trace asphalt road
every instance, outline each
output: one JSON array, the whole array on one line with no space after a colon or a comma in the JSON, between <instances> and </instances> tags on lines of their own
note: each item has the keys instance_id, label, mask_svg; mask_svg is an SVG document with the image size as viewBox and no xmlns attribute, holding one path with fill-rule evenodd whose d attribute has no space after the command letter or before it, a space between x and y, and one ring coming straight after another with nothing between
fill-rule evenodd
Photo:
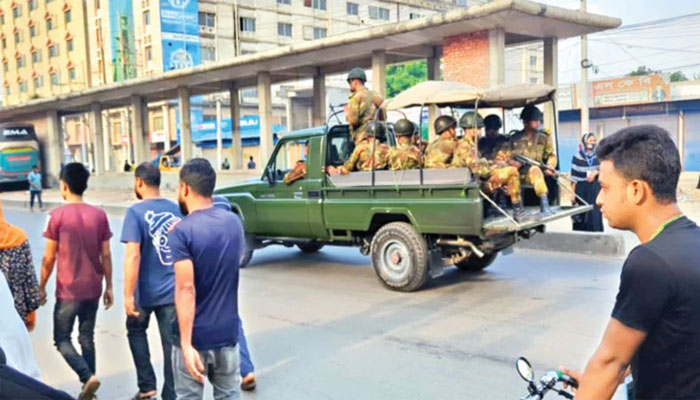
<instances>
[{"instance_id":1,"label":"asphalt road","mask_svg":"<svg viewBox=\"0 0 700 400\"><path fill-rule=\"evenodd\" d=\"M521 251L500 258L483 273L467 274L452 268L421 292L405 294L385 290L377 280L367 258L353 248L327 247L316 254L306 255L294 249L275 247L257 251L250 266L241 272L240 301L242 315L258 377L258 389L243 399L518 399L526 392L525 383L518 377L513 364L520 354L529 358L538 375L559 364L581 368L597 344L614 302L622 260ZM136 377L126 337L123 307L123 247L118 241L122 219L112 218L116 305L110 311L99 310L96 333L98 375L104 383L98 393L100 399L127 399L136 392ZM54 348L51 334L54 285L51 279L49 304L38 311L38 328L32 333L35 355L46 382L77 395L79 387L77 378ZM6 209L6 219L28 231L38 272L44 244L41 234L46 214ZM152 356L158 370L163 368L155 321L150 330Z\"/></svg>"}]
</instances>

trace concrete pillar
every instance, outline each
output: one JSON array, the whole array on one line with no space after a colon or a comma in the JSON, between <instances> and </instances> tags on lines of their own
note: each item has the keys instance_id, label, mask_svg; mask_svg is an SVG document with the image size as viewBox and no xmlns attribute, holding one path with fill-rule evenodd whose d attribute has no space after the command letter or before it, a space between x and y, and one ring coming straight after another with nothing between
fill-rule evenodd
<instances>
[{"instance_id":1,"label":"concrete pillar","mask_svg":"<svg viewBox=\"0 0 700 400\"><path fill-rule=\"evenodd\" d=\"M427 59L427 75L428 80L439 80L440 70L440 58L439 49L435 47L433 56ZM428 140L431 141L435 140L436 135L434 127L434 120L438 117L440 113L438 107L434 105L431 105L427 107L429 112L428 127Z\"/></svg>"},{"instance_id":2,"label":"concrete pillar","mask_svg":"<svg viewBox=\"0 0 700 400\"><path fill-rule=\"evenodd\" d=\"M271 104L271 81L269 72L265 71L257 73L258 106L260 121L260 158L257 164L261 166L265 165L272 153L273 149L272 115Z\"/></svg>"},{"instance_id":3,"label":"concrete pillar","mask_svg":"<svg viewBox=\"0 0 700 400\"><path fill-rule=\"evenodd\" d=\"M558 38L544 38L544 83L552 86L556 89L558 84L557 80L558 74ZM549 102L544 104L544 126L553 132L555 128L558 117L555 113L552 103Z\"/></svg>"},{"instance_id":4,"label":"concrete pillar","mask_svg":"<svg viewBox=\"0 0 700 400\"><path fill-rule=\"evenodd\" d=\"M103 146L101 150L105 161L105 171L115 171L114 155L112 149L111 136L110 112L103 110L102 113L102 130L104 139L103 142Z\"/></svg>"},{"instance_id":5,"label":"concrete pillar","mask_svg":"<svg viewBox=\"0 0 700 400\"><path fill-rule=\"evenodd\" d=\"M505 32L503 28L490 29L488 34L489 42L489 87L492 87L505 84Z\"/></svg>"},{"instance_id":6,"label":"concrete pillar","mask_svg":"<svg viewBox=\"0 0 700 400\"><path fill-rule=\"evenodd\" d=\"M171 136L170 129L169 107L167 103L161 106L161 110L163 122L163 128L165 137L164 144L164 151L166 152L170 150L170 140Z\"/></svg>"},{"instance_id":7,"label":"concrete pillar","mask_svg":"<svg viewBox=\"0 0 700 400\"><path fill-rule=\"evenodd\" d=\"M138 96L131 96L131 140L133 147L133 155L135 164L137 165L147 160L147 155L145 147L144 135L147 135L145 116L145 105L142 97Z\"/></svg>"},{"instance_id":8,"label":"concrete pillar","mask_svg":"<svg viewBox=\"0 0 700 400\"><path fill-rule=\"evenodd\" d=\"M313 126L318 126L325 125L326 119L326 94L325 73L322 68L317 68L317 71L313 78Z\"/></svg>"},{"instance_id":9,"label":"concrete pillar","mask_svg":"<svg viewBox=\"0 0 700 400\"><path fill-rule=\"evenodd\" d=\"M180 87L177 92L178 93L180 120L180 135L181 161L182 165L192 158L193 154L193 146L191 134L190 93L188 88L184 87Z\"/></svg>"},{"instance_id":10,"label":"concrete pillar","mask_svg":"<svg viewBox=\"0 0 700 400\"><path fill-rule=\"evenodd\" d=\"M372 89L379 94L384 98L386 97L386 52L382 50L372 51L372 76L373 84Z\"/></svg>"},{"instance_id":11,"label":"concrete pillar","mask_svg":"<svg viewBox=\"0 0 700 400\"><path fill-rule=\"evenodd\" d=\"M679 155L682 169L684 169L685 163L685 144L686 140L685 136L685 118L683 110L681 110L678 115L678 132L677 147L679 151Z\"/></svg>"},{"instance_id":12,"label":"concrete pillar","mask_svg":"<svg viewBox=\"0 0 700 400\"><path fill-rule=\"evenodd\" d=\"M239 90L232 82L229 87L230 108L230 112L232 128L232 144L234 155L234 168L239 170L244 168L244 166L241 131L240 126L240 103Z\"/></svg>"},{"instance_id":13,"label":"concrete pillar","mask_svg":"<svg viewBox=\"0 0 700 400\"><path fill-rule=\"evenodd\" d=\"M60 173L62 160L63 160L63 137L62 133L61 120L56 110L49 110L47 113L47 129L48 131L46 147L46 163L43 167L46 174L46 184L53 187L57 184Z\"/></svg>"},{"instance_id":14,"label":"concrete pillar","mask_svg":"<svg viewBox=\"0 0 700 400\"><path fill-rule=\"evenodd\" d=\"M91 104L92 122L93 124L92 129L94 136L93 144L94 154L94 167L97 175L101 175L105 173L104 136L102 114L101 106L97 103Z\"/></svg>"}]
</instances>

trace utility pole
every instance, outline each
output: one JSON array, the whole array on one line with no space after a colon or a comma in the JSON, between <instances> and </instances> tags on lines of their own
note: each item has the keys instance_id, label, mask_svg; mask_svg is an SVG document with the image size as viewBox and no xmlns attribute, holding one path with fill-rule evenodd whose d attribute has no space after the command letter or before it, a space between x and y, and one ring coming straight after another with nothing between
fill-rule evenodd
<instances>
[{"instance_id":1,"label":"utility pole","mask_svg":"<svg viewBox=\"0 0 700 400\"><path fill-rule=\"evenodd\" d=\"M580 103L581 135L589 132L589 120L588 97L588 69L591 65L588 59L588 48L587 35L581 35L581 72L580 93L579 97ZM581 0L581 11L586 13L586 0Z\"/></svg>"},{"instance_id":2,"label":"utility pole","mask_svg":"<svg viewBox=\"0 0 700 400\"><path fill-rule=\"evenodd\" d=\"M221 127L222 120L221 95L217 93L216 104L216 138L217 152L216 150L217 165L216 170L221 172L222 166L222 125Z\"/></svg>"}]
</instances>

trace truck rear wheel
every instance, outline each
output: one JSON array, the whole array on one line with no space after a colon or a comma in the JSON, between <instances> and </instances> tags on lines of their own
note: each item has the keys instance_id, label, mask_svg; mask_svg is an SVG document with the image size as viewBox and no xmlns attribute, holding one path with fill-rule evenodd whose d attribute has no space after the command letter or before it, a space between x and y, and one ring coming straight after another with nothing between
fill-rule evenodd
<instances>
[{"instance_id":1,"label":"truck rear wheel","mask_svg":"<svg viewBox=\"0 0 700 400\"><path fill-rule=\"evenodd\" d=\"M460 270L470 272L476 272L480 271L484 269L493 263L497 257L498 253L496 252L486 254L481 258L473 254L466 258L455 264Z\"/></svg>"},{"instance_id":2,"label":"truck rear wheel","mask_svg":"<svg viewBox=\"0 0 700 400\"><path fill-rule=\"evenodd\" d=\"M385 225L378 230L371 242L371 255L373 266L378 277L384 286L393 290L408 292L421 288L427 280L429 271L428 256L428 246L424 237L417 232L409 223L401 222L394 222Z\"/></svg>"},{"instance_id":3,"label":"truck rear wheel","mask_svg":"<svg viewBox=\"0 0 700 400\"><path fill-rule=\"evenodd\" d=\"M239 266L239 268L243 268L247 267L248 263L251 261L255 247L255 239L252 235L245 235L244 245Z\"/></svg>"},{"instance_id":4,"label":"truck rear wheel","mask_svg":"<svg viewBox=\"0 0 700 400\"><path fill-rule=\"evenodd\" d=\"M324 244L315 242L309 242L305 243L298 243L296 244L297 246L302 252L307 253L313 253L317 252L322 248L324 247Z\"/></svg>"}]
</instances>

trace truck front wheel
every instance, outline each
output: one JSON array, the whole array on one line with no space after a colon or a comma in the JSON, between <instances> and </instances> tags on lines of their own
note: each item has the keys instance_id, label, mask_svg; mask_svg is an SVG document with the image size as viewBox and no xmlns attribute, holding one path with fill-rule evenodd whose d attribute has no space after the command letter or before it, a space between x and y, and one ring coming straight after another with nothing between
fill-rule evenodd
<instances>
[{"instance_id":1,"label":"truck front wheel","mask_svg":"<svg viewBox=\"0 0 700 400\"><path fill-rule=\"evenodd\" d=\"M428 247L425 238L417 232L409 223L401 222L392 222L381 227L374 236L371 243L371 257L376 274L384 286L393 290L408 292L421 288L428 278L429 269L428 260Z\"/></svg>"},{"instance_id":2,"label":"truck front wheel","mask_svg":"<svg viewBox=\"0 0 700 400\"><path fill-rule=\"evenodd\" d=\"M483 270L494 262L498 254L497 252L484 254L484 257L479 257L473 254L454 264L461 270L469 272L477 272Z\"/></svg>"}]
</instances>

